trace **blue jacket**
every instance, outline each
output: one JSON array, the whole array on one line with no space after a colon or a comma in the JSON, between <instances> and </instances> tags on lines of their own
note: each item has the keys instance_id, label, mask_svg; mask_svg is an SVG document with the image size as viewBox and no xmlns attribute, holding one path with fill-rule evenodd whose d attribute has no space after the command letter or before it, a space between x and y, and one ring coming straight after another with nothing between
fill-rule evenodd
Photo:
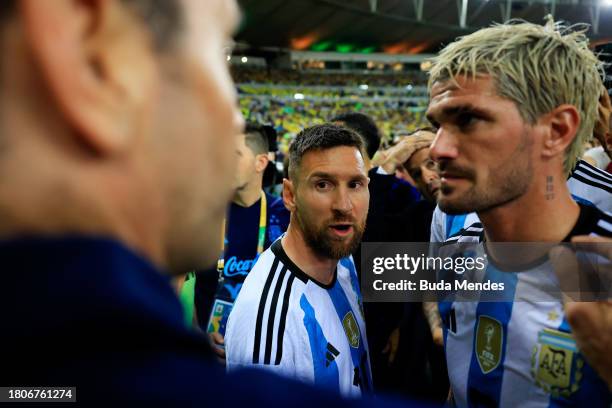
<instances>
[{"instance_id":1,"label":"blue jacket","mask_svg":"<svg viewBox=\"0 0 612 408\"><path fill-rule=\"evenodd\" d=\"M0 291L2 335L0 382L3 386L77 386L77 402L89 404L119 405L192 406L208 407L225 406L284 406L289 404L293 407L359 405L368 403L342 401L335 395L282 379L260 371L245 371L228 377L214 361L205 338L184 325L181 306L170 284L169 279L148 262L115 241L99 238L67 237L58 239L36 238L0 242L0 263L3 275Z\"/></svg>"}]
</instances>

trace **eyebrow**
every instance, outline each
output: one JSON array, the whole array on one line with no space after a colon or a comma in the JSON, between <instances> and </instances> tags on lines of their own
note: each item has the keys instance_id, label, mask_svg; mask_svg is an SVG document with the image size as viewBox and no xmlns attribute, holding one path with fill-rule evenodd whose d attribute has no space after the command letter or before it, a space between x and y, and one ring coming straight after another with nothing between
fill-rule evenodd
<instances>
[{"instance_id":1,"label":"eyebrow","mask_svg":"<svg viewBox=\"0 0 612 408\"><path fill-rule=\"evenodd\" d=\"M436 115L429 113L426 114L427 119L433 124L437 122L435 117L442 118L450 118L466 113L470 113L477 116L487 118L491 118L491 113L487 110L473 105L468 103L469 104L461 104L447 107L443 108L440 114Z\"/></svg>"},{"instance_id":2,"label":"eyebrow","mask_svg":"<svg viewBox=\"0 0 612 408\"><path fill-rule=\"evenodd\" d=\"M335 180L339 177L330 173L322 172L313 172L309 177L309 179L316 179L314 178L327 179ZM349 177L353 180L355 179L364 180L368 178L362 174L355 174Z\"/></svg>"}]
</instances>

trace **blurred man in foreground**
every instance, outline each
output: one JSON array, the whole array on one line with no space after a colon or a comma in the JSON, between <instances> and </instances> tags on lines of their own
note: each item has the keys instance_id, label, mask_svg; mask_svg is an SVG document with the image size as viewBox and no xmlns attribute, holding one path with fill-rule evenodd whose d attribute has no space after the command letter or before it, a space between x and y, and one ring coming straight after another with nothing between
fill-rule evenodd
<instances>
[{"instance_id":1,"label":"blurred man in foreground","mask_svg":"<svg viewBox=\"0 0 612 408\"><path fill-rule=\"evenodd\" d=\"M236 3L228 0L143 0L71 1L8 0L0 4L0 41L3 57L0 62L0 166L3 175L0 190L0 263L6 272L0 290L3 336L1 385L8 386L77 386L76 401L87 404L146 406L272 405L312 406L318 404L343 404L335 395L319 392L260 373L245 373L228 379L210 362L211 354L204 337L187 329L169 277L212 265L219 255L219 239L226 206L231 195L236 137L243 129L224 52L239 18Z\"/></svg>"},{"instance_id":2,"label":"blurred man in foreground","mask_svg":"<svg viewBox=\"0 0 612 408\"><path fill-rule=\"evenodd\" d=\"M3 149L0 165L5 178L0 189L1 263L11 273L2 285L3 318L5 322L2 385L77 385L81 402L91 397L161 401L197 397L187 392L182 396L177 385L190 383L188 376L207 360L208 351L204 343L183 326L181 307L170 285L170 276L211 264L219 253L218 234L232 185L234 145L243 123L236 106L236 96L222 53L239 18L235 2L215 1L204 5L197 1L127 1L75 2L62 0L51 2L27 1L3 2L1 32L0 121ZM183 349L186 355L179 358L176 349Z\"/></svg>"}]
</instances>

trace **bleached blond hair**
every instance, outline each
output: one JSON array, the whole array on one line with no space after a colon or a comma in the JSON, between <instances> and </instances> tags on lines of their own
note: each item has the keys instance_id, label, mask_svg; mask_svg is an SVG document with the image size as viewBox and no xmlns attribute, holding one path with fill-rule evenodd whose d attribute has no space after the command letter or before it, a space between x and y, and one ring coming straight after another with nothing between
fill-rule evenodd
<instances>
[{"instance_id":1,"label":"bleached blond hair","mask_svg":"<svg viewBox=\"0 0 612 408\"><path fill-rule=\"evenodd\" d=\"M555 23L549 15L544 26L515 20L502 24L497 24L460 38L443 49L432 61L432 66L429 72L429 91L435 82L444 82L460 75L474 77L487 74L492 77L498 94L514 102L523 119L532 126L543 115L563 104L569 104L576 107L580 115L580 124L574 140L567 149L564 164L565 171L569 174L582 153L585 142L591 138L598 113L598 101L602 85L603 65L589 48L585 33L589 27L584 25L567 26L559 22Z\"/></svg>"}]
</instances>

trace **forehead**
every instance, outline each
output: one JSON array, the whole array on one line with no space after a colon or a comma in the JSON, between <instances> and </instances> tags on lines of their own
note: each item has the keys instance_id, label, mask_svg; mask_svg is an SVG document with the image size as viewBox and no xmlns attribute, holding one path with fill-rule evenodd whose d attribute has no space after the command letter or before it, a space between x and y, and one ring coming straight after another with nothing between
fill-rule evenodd
<instances>
[{"instance_id":1,"label":"forehead","mask_svg":"<svg viewBox=\"0 0 612 408\"><path fill-rule=\"evenodd\" d=\"M430 148L423 148L418 150L409 158L408 164L411 169L419 167L423 162L429 159Z\"/></svg>"},{"instance_id":2,"label":"forehead","mask_svg":"<svg viewBox=\"0 0 612 408\"><path fill-rule=\"evenodd\" d=\"M435 82L431 89L431 97L432 101L438 101L441 99L453 96L455 97L464 96L482 96L497 97L494 81L492 77L488 75L479 75L475 77L462 75L458 75L451 79Z\"/></svg>"},{"instance_id":3,"label":"forehead","mask_svg":"<svg viewBox=\"0 0 612 408\"><path fill-rule=\"evenodd\" d=\"M366 175L365 165L361 153L356 147L348 146L333 147L335 148L308 151L302 158L300 165L302 175L307 178L314 173L320 172L333 175L339 178L346 177L353 177L356 175Z\"/></svg>"},{"instance_id":4,"label":"forehead","mask_svg":"<svg viewBox=\"0 0 612 408\"><path fill-rule=\"evenodd\" d=\"M491 99L495 99L499 101L509 101L497 94L493 78L487 75L482 75L475 78L463 76L457 76L451 79L434 83L431 89L431 98L429 107L427 113L428 115L438 113L438 110L445 108L455 103L468 103L485 107L491 104Z\"/></svg>"}]
</instances>

